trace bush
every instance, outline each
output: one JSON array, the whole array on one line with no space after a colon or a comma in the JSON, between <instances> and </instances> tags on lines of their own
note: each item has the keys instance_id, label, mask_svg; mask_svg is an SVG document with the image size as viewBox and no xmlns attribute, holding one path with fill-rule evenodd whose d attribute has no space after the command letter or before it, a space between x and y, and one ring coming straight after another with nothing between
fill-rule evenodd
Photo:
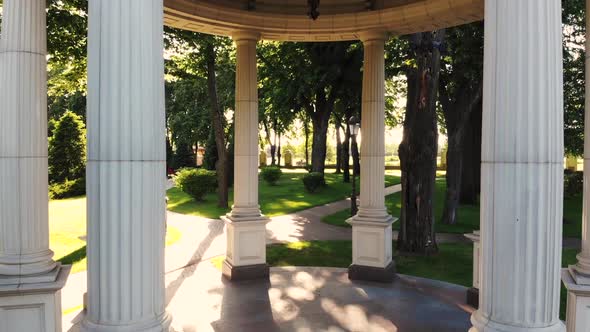
<instances>
[{"instance_id":1,"label":"bush","mask_svg":"<svg viewBox=\"0 0 590 332\"><path fill-rule=\"evenodd\" d=\"M583 172L574 171L570 171L566 170L564 174L564 197L572 197L581 194L583 191Z\"/></svg>"},{"instance_id":2,"label":"bush","mask_svg":"<svg viewBox=\"0 0 590 332\"><path fill-rule=\"evenodd\" d=\"M266 167L262 168L261 173L262 178L270 185L276 185L282 175L282 171L279 167L275 166L268 166L270 167Z\"/></svg>"},{"instance_id":3,"label":"bush","mask_svg":"<svg viewBox=\"0 0 590 332\"><path fill-rule=\"evenodd\" d=\"M49 186L49 197L52 199L62 199L74 197L83 196L86 194L86 183L85 178L80 178L75 180L67 180L62 183L53 184Z\"/></svg>"},{"instance_id":4,"label":"bush","mask_svg":"<svg viewBox=\"0 0 590 332\"><path fill-rule=\"evenodd\" d=\"M321 173L315 172L311 172L313 173L306 174L303 178L304 188L305 186L306 191L310 193L314 193L320 189L321 188L326 186L324 175Z\"/></svg>"},{"instance_id":5,"label":"bush","mask_svg":"<svg viewBox=\"0 0 590 332\"><path fill-rule=\"evenodd\" d=\"M174 177L174 181L177 187L198 201L202 201L204 196L208 193L215 192L217 185L217 177L215 172L203 169L185 168L178 171Z\"/></svg>"},{"instance_id":6,"label":"bush","mask_svg":"<svg viewBox=\"0 0 590 332\"><path fill-rule=\"evenodd\" d=\"M86 131L81 117L68 110L55 124L52 137L49 140L48 156L49 168L49 178L51 183L56 184L63 184L84 177L86 152Z\"/></svg>"}]
</instances>

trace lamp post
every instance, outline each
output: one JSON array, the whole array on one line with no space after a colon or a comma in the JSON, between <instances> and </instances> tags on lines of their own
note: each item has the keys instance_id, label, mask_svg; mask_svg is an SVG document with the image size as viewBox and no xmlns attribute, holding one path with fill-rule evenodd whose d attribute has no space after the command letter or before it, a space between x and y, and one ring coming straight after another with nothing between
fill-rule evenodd
<instances>
[{"instance_id":1,"label":"lamp post","mask_svg":"<svg viewBox=\"0 0 590 332\"><path fill-rule=\"evenodd\" d=\"M356 180L356 169L358 169L357 160L353 155L353 166L352 179L351 208L351 216L355 216L358 211L357 205ZM355 116L350 118L348 123L350 131L351 139L351 151L357 148L357 142L356 138L359 133L360 129L360 120Z\"/></svg>"}]
</instances>

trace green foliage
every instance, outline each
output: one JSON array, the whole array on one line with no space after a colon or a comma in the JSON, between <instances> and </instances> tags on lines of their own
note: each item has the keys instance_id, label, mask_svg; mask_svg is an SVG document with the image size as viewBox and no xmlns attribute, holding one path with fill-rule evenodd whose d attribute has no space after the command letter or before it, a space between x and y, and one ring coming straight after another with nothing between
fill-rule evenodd
<instances>
[{"instance_id":1,"label":"green foliage","mask_svg":"<svg viewBox=\"0 0 590 332\"><path fill-rule=\"evenodd\" d=\"M274 166L269 166L261 169L261 173L260 174L263 180L267 182L270 185L276 185L283 173L280 167Z\"/></svg>"},{"instance_id":2,"label":"green foliage","mask_svg":"<svg viewBox=\"0 0 590 332\"><path fill-rule=\"evenodd\" d=\"M73 180L65 180L64 182L51 184L49 187L49 195L50 199L62 199L83 196L86 194L86 182L84 177Z\"/></svg>"},{"instance_id":3,"label":"green foliage","mask_svg":"<svg viewBox=\"0 0 590 332\"><path fill-rule=\"evenodd\" d=\"M585 2L581 0L570 0L566 1L562 1L562 8L564 27L563 51L564 65L564 141L566 153L571 155L580 156L583 154L584 131L584 121L585 95L584 91L585 83L585 58L584 45L586 33L586 13Z\"/></svg>"},{"instance_id":4,"label":"green foliage","mask_svg":"<svg viewBox=\"0 0 590 332\"><path fill-rule=\"evenodd\" d=\"M566 170L564 173L564 196L570 198L579 195L583 192L583 172L575 172Z\"/></svg>"},{"instance_id":5,"label":"green foliage","mask_svg":"<svg viewBox=\"0 0 590 332\"><path fill-rule=\"evenodd\" d=\"M313 172L305 175L302 180L306 191L310 193L314 193L318 191L320 189L326 186L325 177L324 179L324 174L317 172Z\"/></svg>"},{"instance_id":6,"label":"green foliage","mask_svg":"<svg viewBox=\"0 0 590 332\"><path fill-rule=\"evenodd\" d=\"M174 182L177 187L197 201L202 201L205 195L216 190L217 184L217 177L215 172L203 169L185 168L178 171L174 177Z\"/></svg>"},{"instance_id":7,"label":"green foliage","mask_svg":"<svg viewBox=\"0 0 590 332\"><path fill-rule=\"evenodd\" d=\"M195 167L196 165L196 158L192 148L189 144L181 143L176 146L176 150L173 155L172 162L172 168L177 169Z\"/></svg>"},{"instance_id":8,"label":"green foliage","mask_svg":"<svg viewBox=\"0 0 590 332\"><path fill-rule=\"evenodd\" d=\"M49 140L49 178L51 183L62 183L68 180L75 180L84 176L85 169L86 147L86 132L84 124L79 116L69 111L67 111L59 120L55 125L52 136Z\"/></svg>"}]
</instances>

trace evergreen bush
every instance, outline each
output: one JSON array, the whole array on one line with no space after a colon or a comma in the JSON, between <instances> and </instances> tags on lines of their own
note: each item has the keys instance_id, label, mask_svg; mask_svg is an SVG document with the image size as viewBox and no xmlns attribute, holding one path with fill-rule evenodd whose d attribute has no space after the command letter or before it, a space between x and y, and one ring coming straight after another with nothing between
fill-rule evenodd
<instances>
[{"instance_id":1,"label":"evergreen bush","mask_svg":"<svg viewBox=\"0 0 590 332\"><path fill-rule=\"evenodd\" d=\"M215 191L217 187L217 177L215 172L203 169L186 168L179 170L173 178L176 186L184 192L191 196L197 201L202 201L205 195Z\"/></svg>"},{"instance_id":2,"label":"evergreen bush","mask_svg":"<svg viewBox=\"0 0 590 332\"><path fill-rule=\"evenodd\" d=\"M275 166L270 166L268 167L263 167L261 170L261 177L270 185L274 185L278 182L282 175L282 171L279 167Z\"/></svg>"},{"instance_id":3,"label":"evergreen bush","mask_svg":"<svg viewBox=\"0 0 590 332\"><path fill-rule=\"evenodd\" d=\"M55 184L61 184L84 177L85 170L86 148L86 132L84 124L81 117L72 112L68 111L56 122L52 137L50 137L48 150L49 174L50 183Z\"/></svg>"}]
</instances>

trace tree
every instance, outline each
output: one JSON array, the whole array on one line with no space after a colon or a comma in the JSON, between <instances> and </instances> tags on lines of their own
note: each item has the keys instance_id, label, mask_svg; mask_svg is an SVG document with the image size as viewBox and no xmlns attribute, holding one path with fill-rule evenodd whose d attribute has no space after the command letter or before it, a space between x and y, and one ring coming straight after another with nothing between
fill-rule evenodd
<instances>
[{"instance_id":1,"label":"tree","mask_svg":"<svg viewBox=\"0 0 590 332\"><path fill-rule=\"evenodd\" d=\"M75 180L83 177L85 170L86 146L86 136L85 127L81 117L68 110L59 120L56 124L53 135L49 140L48 160L49 164L49 177L51 183L62 183L68 180Z\"/></svg>"},{"instance_id":2,"label":"tree","mask_svg":"<svg viewBox=\"0 0 590 332\"><path fill-rule=\"evenodd\" d=\"M436 106L441 57L439 48L444 38L445 30L433 32L417 33L409 37L410 53L414 55L411 64L406 69L408 89L406 113L404 124L403 140L399 148L399 153L402 171L402 207L398 245L399 251L426 254L438 251L434 229L434 200L436 165L438 132Z\"/></svg>"},{"instance_id":3,"label":"tree","mask_svg":"<svg viewBox=\"0 0 590 332\"><path fill-rule=\"evenodd\" d=\"M564 61L564 139L566 154L570 155L579 156L583 155L584 138L585 80L585 58L587 55L585 51L586 23L586 14L585 1L581 0L570 0L566 1L562 1L562 8L564 27L563 53Z\"/></svg>"},{"instance_id":4,"label":"tree","mask_svg":"<svg viewBox=\"0 0 590 332\"><path fill-rule=\"evenodd\" d=\"M235 89L235 61L233 57L234 49L230 39L167 28L165 35L166 44L168 48L174 50L177 54L167 67L169 73L181 80L190 80L199 86L198 91L204 91L204 95L199 93L200 102L195 105L202 117L203 130L198 130L198 140L204 141L208 137L202 134L212 132L215 139L215 147L217 155L216 166L218 181L218 207L228 208L228 198L230 179L230 175L233 171L229 166L228 138L230 125L226 116L226 110L233 109L235 103L234 99ZM208 144L208 149L212 148L212 144Z\"/></svg>"},{"instance_id":5,"label":"tree","mask_svg":"<svg viewBox=\"0 0 590 332\"><path fill-rule=\"evenodd\" d=\"M479 168L479 163L472 161L480 159L479 150L476 143L481 141L481 122L477 124L477 119L481 119L483 86L483 22L478 22L467 25L448 29L446 37L447 52L443 58L439 83L439 98L447 134L448 140L445 205L441 222L447 224L455 224L457 220L457 210L461 200L474 203L477 199L478 191L475 182L479 183L479 179L475 179L475 174L480 175L473 168ZM462 191L464 184L466 190Z\"/></svg>"}]
</instances>

